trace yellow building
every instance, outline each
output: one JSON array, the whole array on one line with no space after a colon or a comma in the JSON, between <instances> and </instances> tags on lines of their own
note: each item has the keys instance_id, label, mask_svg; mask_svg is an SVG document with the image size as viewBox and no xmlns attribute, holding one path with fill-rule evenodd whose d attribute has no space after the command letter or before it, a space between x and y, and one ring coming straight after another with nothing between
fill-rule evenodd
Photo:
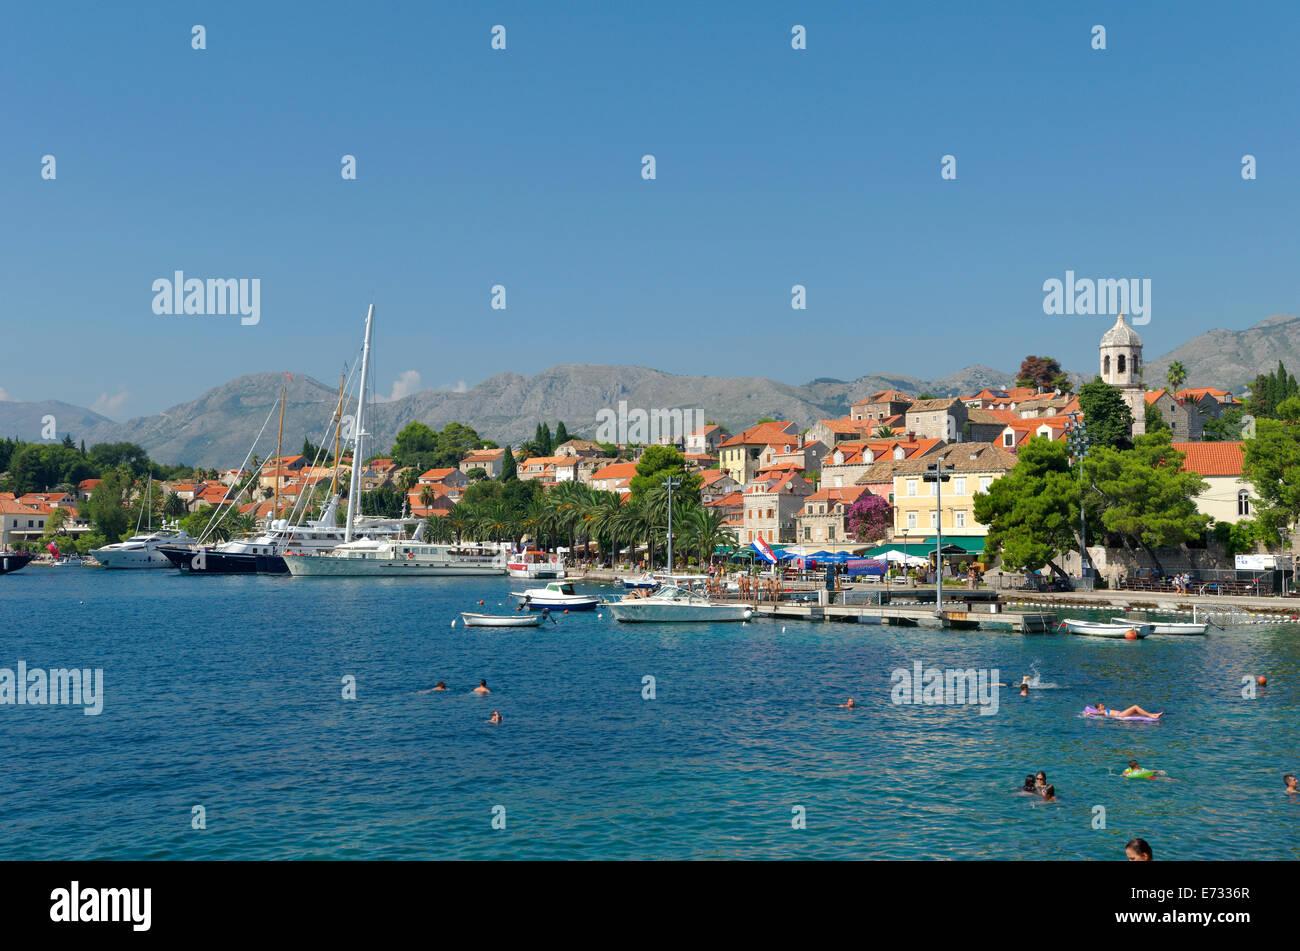
<instances>
[{"instance_id":1,"label":"yellow building","mask_svg":"<svg viewBox=\"0 0 1300 951\"><path fill-rule=\"evenodd\" d=\"M974 518L974 498L977 493L987 492L993 481L1010 471L1016 463L1017 456L993 444L972 442L956 444L919 459L902 461L895 465L893 497L895 537L921 539L933 535L940 524L945 538L960 544L959 538L983 539L988 528ZM953 470L942 486L942 513L937 506L939 499L935 483L923 479L927 467L937 462Z\"/></svg>"}]
</instances>

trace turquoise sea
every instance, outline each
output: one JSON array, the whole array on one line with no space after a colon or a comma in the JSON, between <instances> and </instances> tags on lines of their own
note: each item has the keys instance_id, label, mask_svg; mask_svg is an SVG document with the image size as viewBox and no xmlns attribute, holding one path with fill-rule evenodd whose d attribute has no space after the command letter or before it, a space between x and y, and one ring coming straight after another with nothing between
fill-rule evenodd
<instances>
[{"instance_id":1,"label":"turquoise sea","mask_svg":"<svg viewBox=\"0 0 1300 951\"><path fill-rule=\"evenodd\" d=\"M104 669L103 714L56 706L0 706L1 858L10 859L614 859L1121 859L1128 838L1145 837L1159 859L1300 858L1300 798L1284 795L1281 774L1300 770L1300 624L1234 627L1203 638L1151 638L1143 642L787 621L707 626L623 625L594 613L560 616L558 626L514 631L452 627L459 610L508 611L507 593L524 583L508 579L305 579L31 567L0 579L0 667ZM974 706L910 706L891 703L891 672L919 661L927 667L997 668L1006 683L1034 670L1057 687L1022 697L1003 688L997 715L981 716ZM1097 700L1168 712L1159 724L1086 721L1080 709ZM1059 792L1055 805L1015 793L1026 774L1042 769ZM1168 777L1128 781L1119 775L1130 756ZM1241 698L1242 678L1264 673L1270 684L1255 700ZM342 699L344 677L355 676L356 700ZM192 829L193 807L203 806L207 828ZM469 694L482 677L493 691L486 699ZM646 676L654 677L655 699L642 698ZM419 695L441 678L450 691ZM1096 805L1105 808L1105 828L1095 828Z\"/></svg>"}]
</instances>

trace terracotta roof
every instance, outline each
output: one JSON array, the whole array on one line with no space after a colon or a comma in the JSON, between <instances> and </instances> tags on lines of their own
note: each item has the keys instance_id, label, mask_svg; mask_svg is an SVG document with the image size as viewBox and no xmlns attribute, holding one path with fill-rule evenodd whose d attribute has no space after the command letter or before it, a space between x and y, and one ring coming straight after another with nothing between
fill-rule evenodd
<instances>
[{"instance_id":1,"label":"terracotta roof","mask_svg":"<svg viewBox=\"0 0 1300 951\"><path fill-rule=\"evenodd\" d=\"M460 471L456 468L447 467L449 468L437 468L428 470L419 476L420 479L427 479L431 481L440 481L455 473Z\"/></svg>"},{"instance_id":2,"label":"terracotta roof","mask_svg":"<svg viewBox=\"0 0 1300 951\"><path fill-rule=\"evenodd\" d=\"M1155 403L1161 396L1167 394L1166 390L1162 389L1155 391L1147 391L1144 395L1145 402L1149 405Z\"/></svg>"},{"instance_id":3,"label":"terracotta roof","mask_svg":"<svg viewBox=\"0 0 1300 951\"><path fill-rule=\"evenodd\" d=\"M463 462L481 462L493 461L503 458L505 450L503 447L496 449L486 449L476 450L469 453L464 457Z\"/></svg>"},{"instance_id":4,"label":"terracotta roof","mask_svg":"<svg viewBox=\"0 0 1300 951\"><path fill-rule=\"evenodd\" d=\"M851 405L855 406L881 402L912 402L913 398L896 390L886 390L877 392L867 397L865 397L856 401Z\"/></svg>"},{"instance_id":5,"label":"terracotta roof","mask_svg":"<svg viewBox=\"0 0 1300 951\"><path fill-rule=\"evenodd\" d=\"M593 481L597 480L618 479L630 479L636 475L636 464L628 462L610 464L594 472L591 477Z\"/></svg>"},{"instance_id":6,"label":"terracotta roof","mask_svg":"<svg viewBox=\"0 0 1300 951\"><path fill-rule=\"evenodd\" d=\"M788 429L794 425L791 421L761 423L727 439L721 446L726 447L756 444L770 445L777 444L782 445L796 437Z\"/></svg>"},{"instance_id":7,"label":"terracotta roof","mask_svg":"<svg viewBox=\"0 0 1300 951\"><path fill-rule=\"evenodd\" d=\"M710 502L705 503L706 506L711 507L728 508L743 505L743 493L740 491L734 491L722 497Z\"/></svg>"},{"instance_id":8,"label":"terracotta roof","mask_svg":"<svg viewBox=\"0 0 1300 951\"><path fill-rule=\"evenodd\" d=\"M998 410L979 408L969 408L968 413L969 420L973 423L998 424L1005 424L1021 418L1012 410Z\"/></svg>"},{"instance_id":9,"label":"terracotta roof","mask_svg":"<svg viewBox=\"0 0 1300 951\"><path fill-rule=\"evenodd\" d=\"M944 468L950 467L959 472L1002 472L1011 470L1018 461L1016 455L992 443L986 442L952 443L942 455ZM937 460L937 456L933 458L901 460L894 475L909 475L923 473L929 465ZM859 485L865 480L859 479Z\"/></svg>"},{"instance_id":10,"label":"terracotta roof","mask_svg":"<svg viewBox=\"0 0 1300 951\"><path fill-rule=\"evenodd\" d=\"M0 514L21 515L25 515L30 516L43 514L36 509L26 505L14 501L4 500L0 500Z\"/></svg>"},{"instance_id":11,"label":"terracotta roof","mask_svg":"<svg viewBox=\"0 0 1300 951\"><path fill-rule=\"evenodd\" d=\"M1173 448L1186 454L1182 466L1182 470L1195 472L1203 476L1242 476L1243 456L1243 442L1174 442Z\"/></svg>"},{"instance_id":12,"label":"terracotta roof","mask_svg":"<svg viewBox=\"0 0 1300 951\"><path fill-rule=\"evenodd\" d=\"M728 473L719 469L710 469L701 472L702 486L706 487L724 478L730 478Z\"/></svg>"},{"instance_id":13,"label":"terracotta roof","mask_svg":"<svg viewBox=\"0 0 1300 951\"><path fill-rule=\"evenodd\" d=\"M805 502L821 501L842 502L850 504L855 501L864 493L868 492L867 487L860 485L855 486L823 488L806 497Z\"/></svg>"},{"instance_id":14,"label":"terracotta roof","mask_svg":"<svg viewBox=\"0 0 1300 951\"><path fill-rule=\"evenodd\" d=\"M960 404L960 400L954 397L923 400L918 400L912 403L907 412L908 415L918 412L932 412L950 408L955 404Z\"/></svg>"},{"instance_id":15,"label":"terracotta roof","mask_svg":"<svg viewBox=\"0 0 1300 951\"><path fill-rule=\"evenodd\" d=\"M1181 400L1199 401L1208 395L1221 402L1237 402L1228 391L1212 387L1197 387L1195 388L1186 388L1178 391L1175 396Z\"/></svg>"}]
</instances>

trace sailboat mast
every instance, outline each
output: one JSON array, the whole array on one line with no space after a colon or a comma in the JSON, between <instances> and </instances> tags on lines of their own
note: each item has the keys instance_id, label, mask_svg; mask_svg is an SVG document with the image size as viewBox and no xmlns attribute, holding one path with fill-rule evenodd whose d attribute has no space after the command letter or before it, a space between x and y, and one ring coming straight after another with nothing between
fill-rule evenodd
<instances>
[{"instance_id":1,"label":"sailboat mast","mask_svg":"<svg viewBox=\"0 0 1300 951\"><path fill-rule=\"evenodd\" d=\"M283 422L286 388L282 388L282 397L279 422L279 431L277 439L277 449L275 469L273 473L274 483L274 495L273 508L269 519L273 524L279 508L278 500L282 467L282 446Z\"/></svg>"},{"instance_id":2,"label":"sailboat mast","mask_svg":"<svg viewBox=\"0 0 1300 951\"><path fill-rule=\"evenodd\" d=\"M361 467L363 458L364 424L364 412L367 388L374 307L373 302L368 309L365 328L359 396L356 414L354 440L353 457L345 534L345 542L350 542L353 537L354 520L359 508L362 481L361 476Z\"/></svg>"},{"instance_id":3,"label":"sailboat mast","mask_svg":"<svg viewBox=\"0 0 1300 951\"><path fill-rule=\"evenodd\" d=\"M338 407L336 413L336 432L333 457L332 474L331 497L337 496L338 484L338 472L340 463L339 450L343 402L343 393L345 381L344 375L341 373Z\"/></svg>"}]
</instances>

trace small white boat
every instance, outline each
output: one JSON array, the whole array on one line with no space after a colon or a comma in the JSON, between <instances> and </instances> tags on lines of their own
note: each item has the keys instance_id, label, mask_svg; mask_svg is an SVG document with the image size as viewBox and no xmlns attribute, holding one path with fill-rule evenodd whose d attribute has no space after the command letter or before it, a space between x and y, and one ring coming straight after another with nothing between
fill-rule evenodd
<instances>
[{"instance_id":1,"label":"small white boat","mask_svg":"<svg viewBox=\"0 0 1300 951\"><path fill-rule=\"evenodd\" d=\"M540 624L541 618L540 614L524 613L519 613L512 615L492 615L462 612L461 616L465 626L492 627L535 627Z\"/></svg>"},{"instance_id":2,"label":"small white boat","mask_svg":"<svg viewBox=\"0 0 1300 951\"><path fill-rule=\"evenodd\" d=\"M622 582L624 588L629 589L647 589L652 590L657 587L659 583L649 571L640 576L635 578L624 578Z\"/></svg>"},{"instance_id":3,"label":"small white boat","mask_svg":"<svg viewBox=\"0 0 1300 951\"><path fill-rule=\"evenodd\" d=\"M1066 618L1061 622L1072 634L1122 639L1129 638L1130 634L1137 638L1144 638L1151 634L1153 625L1146 623L1125 621L1119 624L1114 623L1096 622Z\"/></svg>"},{"instance_id":4,"label":"small white boat","mask_svg":"<svg viewBox=\"0 0 1300 951\"><path fill-rule=\"evenodd\" d=\"M1208 622L1175 622L1153 621L1145 623L1150 625L1152 634L1159 635L1205 635L1208 628ZM1111 620L1117 624L1128 624L1127 620L1116 617Z\"/></svg>"},{"instance_id":5,"label":"small white boat","mask_svg":"<svg viewBox=\"0 0 1300 951\"><path fill-rule=\"evenodd\" d=\"M507 569L510 576L529 580L538 579L561 579L567 576L562 558L558 553L552 554L533 549L529 549L522 552L511 554L508 560Z\"/></svg>"},{"instance_id":6,"label":"small white boat","mask_svg":"<svg viewBox=\"0 0 1300 951\"><path fill-rule=\"evenodd\" d=\"M752 605L721 602L715 602L686 588L673 585L664 585L651 596L640 598L633 597L608 604L611 612L618 621L633 622L701 622L746 621L753 615Z\"/></svg>"},{"instance_id":7,"label":"small white boat","mask_svg":"<svg viewBox=\"0 0 1300 951\"><path fill-rule=\"evenodd\" d=\"M544 608L577 611L594 609L599 602L597 597L575 593L572 583L563 581L552 581L547 584L545 588L527 589L523 592L512 592L512 596L521 600L524 605L531 610L540 610Z\"/></svg>"}]
</instances>

